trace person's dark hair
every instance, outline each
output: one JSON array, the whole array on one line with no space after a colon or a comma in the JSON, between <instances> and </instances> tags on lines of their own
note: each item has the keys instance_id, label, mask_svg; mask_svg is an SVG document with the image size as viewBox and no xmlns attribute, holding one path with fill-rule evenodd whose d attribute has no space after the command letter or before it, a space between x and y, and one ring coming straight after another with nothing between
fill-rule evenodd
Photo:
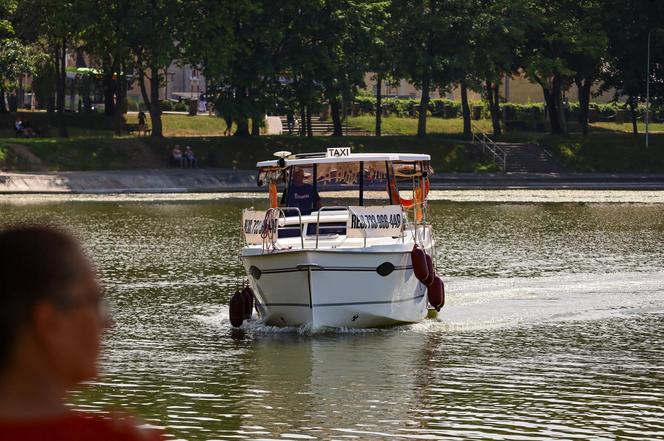
<instances>
[{"instance_id":1,"label":"person's dark hair","mask_svg":"<svg viewBox=\"0 0 664 441\"><path fill-rule=\"evenodd\" d=\"M40 301L47 300L57 302L65 297L67 288L80 277L82 269L80 264L81 248L77 240L67 233L53 228L41 226L19 226L0 230L0 370L6 364L12 352L17 333L29 322L33 309Z\"/></svg>"}]
</instances>

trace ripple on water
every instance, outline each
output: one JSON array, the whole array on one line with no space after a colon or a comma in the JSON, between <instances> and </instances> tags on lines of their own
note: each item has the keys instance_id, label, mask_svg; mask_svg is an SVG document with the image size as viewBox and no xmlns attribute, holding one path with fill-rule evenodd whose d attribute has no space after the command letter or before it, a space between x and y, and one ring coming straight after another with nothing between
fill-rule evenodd
<instances>
[{"instance_id":1,"label":"ripple on water","mask_svg":"<svg viewBox=\"0 0 664 441\"><path fill-rule=\"evenodd\" d=\"M282 329L251 322L234 332L228 322L226 305L241 272L236 255L237 227L242 209L257 200L189 196L48 198L0 206L0 223L42 220L69 226L83 238L97 262L108 289L116 324L106 337L101 378L71 396L72 407L87 411L130 410L144 417L146 424L162 427L179 440L234 439L664 439L664 221L664 206L653 203L662 193L600 192L546 192L553 204L525 202L526 198L543 194L465 192L456 196L466 203L432 201L430 217L436 228L438 270L446 280L447 304L438 320L380 330L312 330L306 327ZM509 198L507 203L472 202L501 197ZM453 199L449 192L433 198ZM616 203L588 204L590 200Z\"/></svg>"}]
</instances>

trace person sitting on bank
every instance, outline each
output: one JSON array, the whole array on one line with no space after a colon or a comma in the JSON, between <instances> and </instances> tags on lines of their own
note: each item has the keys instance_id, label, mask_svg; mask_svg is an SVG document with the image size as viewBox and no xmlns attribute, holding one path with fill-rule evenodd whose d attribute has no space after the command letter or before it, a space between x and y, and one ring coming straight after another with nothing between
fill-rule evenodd
<instances>
[{"instance_id":1,"label":"person sitting on bank","mask_svg":"<svg viewBox=\"0 0 664 441\"><path fill-rule=\"evenodd\" d=\"M298 208L302 215L308 215L315 209L319 209L321 205L320 197L312 185L304 182L305 177L304 170L296 168L293 173L290 184L286 191L285 206L288 207Z\"/></svg>"},{"instance_id":2,"label":"person sitting on bank","mask_svg":"<svg viewBox=\"0 0 664 441\"><path fill-rule=\"evenodd\" d=\"M43 226L18 226L0 231L0 440L103 441L160 441L164 439L161 433L144 429L127 417L102 417L92 413L73 411L66 403L68 394L83 383L97 377L102 334L110 324L104 297L93 266L76 239L67 233Z\"/></svg>"},{"instance_id":3,"label":"person sitting on bank","mask_svg":"<svg viewBox=\"0 0 664 441\"><path fill-rule=\"evenodd\" d=\"M22 136L24 135L23 130L23 125L21 120L20 117L17 117L15 122L14 125L15 131L17 136Z\"/></svg>"},{"instance_id":4,"label":"person sitting on bank","mask_svg":"<svg viewBox=\"0 0 664 441\"><path fill-rule=\"evenodd\" d=\"M31 137L34 136L34 132L27 121L23 121L20 117L17 117L14 126L17 136Z\"/></svg>"},{"instance_id":5,"label":"person sitting on bank","mask_svg":"<svg viewBox=\"0 0 664 441\"><path fill-rule=\"evenodd\" d=\"M180 145L175 145L173 149L172 150L172 159L173 163L181 168L184 168L185 163L184 165L185 159L183 153L179 146Z\"/></svg>"},{"instance_id":6,"label":"person sitting on bank","mask_svg":"<svg viewBox=\"0 0 664 441\"><path fill-rule=\"evenodd\" d=\"M186 146L185 150L184 155L186 166L188 168L196 168L197 166L197 159L195 155L190 146Z\"/></svg>"},{"instance_id":7,"label":"person sitting on bank","mask_svg":"<svg viewBox=\"0 0 664 441\"><path fill-rule=\"evenodd\" d=\"M139 135L142 131L145 134L147 130L146 115L141 109L138 114L138 127Z\"/></svg>"}]
</instances>

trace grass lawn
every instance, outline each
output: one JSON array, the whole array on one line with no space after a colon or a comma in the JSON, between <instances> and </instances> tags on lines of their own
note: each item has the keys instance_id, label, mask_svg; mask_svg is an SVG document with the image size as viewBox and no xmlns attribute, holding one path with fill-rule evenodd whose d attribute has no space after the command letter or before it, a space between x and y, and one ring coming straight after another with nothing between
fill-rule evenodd
<instances>
[{"instance_id":1,"label":"grass lawn","mask_svg":"<svg viewBox=\"0 0 664 441\"><path fill-rule=\"evenodd\" d=\"M185 136L189 137L198 136L222 136L226 128L225 120L216 116L202 115L192 116L176 114L162 114L162 120L164 131L164 136L169 137ZM137 123L137 113L128 114L127 123ZM149 115L148 113L148 124L152 126Z\"/></svg>"},{"instance_id":2,"label":"grass lawn","mask_svg":"<svg viewBox=\"0 0 664 441\"><path fill-rule=\"evenodd\" d=\"M329 146L351 146L355 152L418 152L431 154L434 167L442 172L476 172L497 170L496 166L479 155L462 142L462 119L429 118L427 126L430 135L423 139L415 137L417 122L415 118L386 117L383 121L383 132L387 135L379 138L370 136L337 138L327 137L265 136L248 138L220 137L226 127L223 119L207 116L163 115L165 137L161 139L133 136L114 137L112 119L100 115L65 114L71 136L67 138L12 138L14 116L0 114L0 157L0 170L93 170L155 168L168 167L170 151L176 143L182 146L190 145L198 156L201 166L253 169L257 161L272 157L273 151L286 150L294 152L322 151ZM567 137L558 137L539 132L511 132L495 139L499 141L537 142L546 147L560 158L570 171L639 172L664 172L664 123L651 124L651 149L643 149L644 136L635 137L631 135L631 124L594 123L589 138L574 134ZM30 120L33 126L47 129L50 134L56 133L55 115L38 112L23 112L21 116ZM349 117L349 124L373 131L374 116ZM473 126L486 132L491 132L490 120L473 121ZM129 114L129 123L136 122L136 114Z\"/></svg>"},{"instance_id":3,"label":"grass lawn","mask_svg":"<svg viewBox=\"0 0 664 441\"><path fill-rule=\"evenodd\" d=\"M417 132L418 118L402 118L389 116L382 119L382 133L386 135L415 135ZM459 136L463 134L463 122L462 118L448 119L429 117L427 121L427 133L432 134ZM597 122L590 124L591 131L596 133L603 132L632 133L632 128L631 122L620 124L609 122ZM367 115L347 118L348 124L368 131L372 133L375 131L375 116ZM528 133L510 132L503 135L507 140L530 139L542 137L543 133L538 132ZM491 120L472 120L473 128L491 135L492 129ZM664 132L664 123L650 123L650 133ZM637 126L640 133L645 133L645 123L638 121Z\"/></svg>"},{"instance_id":4,"label":"grass lawn","mask_svg":"<svg viewBox=\"0 0 664 441\"><path fill-rule=\"evenodd\" d=\"M418 122L417 118L383 117L381 129L383 135L415 135L417 131ZM463 119L446 119L430 117L427 120L427 133L434 135L463 135ZM364 129L371 133L375 133L375 116L365 116L351 117L347 118L347 123L352 126ZM491 120L478 120L472 122L474 127L487 133L491 131Z\"/></svg>"},{"instance_id":5,"label":"grass lawn","mask_svg":"<svg viewBox=\"0 0 664 441\"><path fill-rule=\"evenodd\" d=\"M569 170L581 172L653 172L664 173L664 133L653 134L650 138L650 147L645 149L645 136L641 135L637 137L626 133L608 133L594 133L587 137L576 135L564 137L549 135L539 138L539 143L561 159Z\"/></svg>"},{"instance_id":6,"label":"grass lawn","mask_svg":"<svg viewBox=\"0 0 664 441\"><path fill-rule=\"evenodd\" d=\"M272 158L273 152L280 150L299 152L324 151L327 146L351 146L354 152L410 152L427 153L432 156L432 165L439 172L477 172L498 170L495 165L458 140L433 136L422 139L411 137L392 136L379 138L366 136L337 138L329 137L312 137L266 136L245 138L196 136L198 137L167 137L160 139L129 137L96 137L59 139L55 138L11 139L0 140L0 169L11 170L97 170L158 168L169 167L170 152L174 145L191 146L198 157L200 166L242 169L254 169L256 162Z\"/></svg>"},{"instance_id":7,"label":"grass lawn","mask_svg":"<svg viewBox=\"0 0 664 441\"><path fill-rule=\"evenodd\" d=\"M632 123L630 122L620 124L608 122L598 122L596 123L591 123L590 125L592 130L599 132L600 131L618 132L625 133L632 133ZM664 133L664 123L650 123L649 131L652 133L661 132L659 133ZM645 133L646 126L644 122L637 122L637 126L639 133Z\"/></svg>"},{"instance_id":8,"label":"grass lawn","mask_svg":"<svg viewBox=\"0 0 664 441\"><path fill-rule=\"evenodd\" d=\"M224 120L215 116L202 115L194 116L175 114L162 114L162 121L165 136L221 136L226 128ZM102 136L114 136L114 120L101 114L88 114L66 113L65 117L68 130L71 137ZM22 119L27 119L33 127L43 130L46 136L57 136L57 115L44 112L18 112ZM16 116L8 114L0 115L0 137L14 137L14 132L13 126ZM127 117L127 123L137 123L137 113L129 113ZM152 125L148 113L148 125Z\"/></svg>"}]
</instances>

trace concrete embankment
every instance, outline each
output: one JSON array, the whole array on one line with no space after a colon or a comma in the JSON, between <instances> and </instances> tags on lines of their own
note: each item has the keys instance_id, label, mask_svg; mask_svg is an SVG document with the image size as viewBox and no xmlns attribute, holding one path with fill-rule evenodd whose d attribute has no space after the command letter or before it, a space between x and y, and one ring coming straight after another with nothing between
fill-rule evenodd
<instances>
[{"instance_id":1,"label":"concrete embankment","mask_svg":"<svg viewBox=\"0 0 664 441\"><path fill-rule=\"evenodd\" d=\"M35 173L0 173L0 193L88 193L92 194L117 193L156 193L253 191L257 189L255 171L238 171L222 169L171 170L167 169L158 170L45 172Z\"/></svg>"},{"instance_id":2,"label":"concrete embankment","mask_svg":"<svg viewBox=\"0 0 664 441\"><path fill-rule=\"evenodd\" d=\"M243 192L260 191L256 185L256 172L251 170L207 169L185 170L173 169L150 170L96 171L21 173L0 172L0 193L10 194L75 193L101 194L108 193L168 193L195 192ZM595 173L568 174L502 173L473 174L469 173L441 173L432 177L432 189L440 190L523 189L572 189L595 190L664 190L664 174L617 174Z\"/></svg>"}]
</instances>

